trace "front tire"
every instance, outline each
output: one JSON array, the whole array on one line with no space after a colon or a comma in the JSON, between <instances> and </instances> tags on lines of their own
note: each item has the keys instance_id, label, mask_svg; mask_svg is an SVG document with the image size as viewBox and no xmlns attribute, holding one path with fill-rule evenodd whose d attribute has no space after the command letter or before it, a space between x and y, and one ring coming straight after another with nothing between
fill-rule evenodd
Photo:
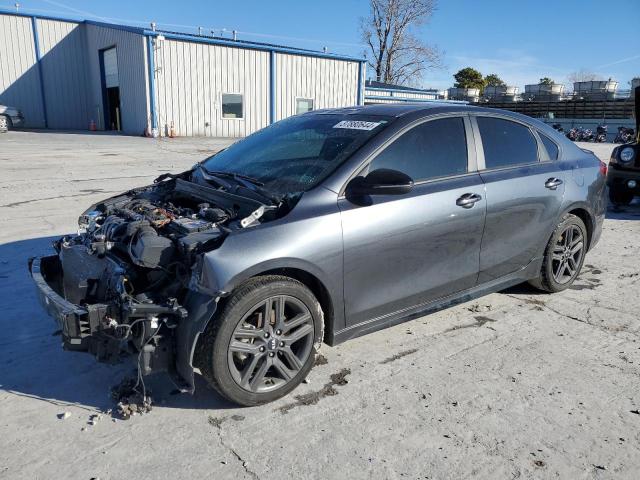
<instances>
[{"instance_id":1,"label":"front tire","mask_svg":"<svg viewBox=\"0 0 640 480\"><path fill-rule=\"evenodd\" d=\"M528 282L535 287L544 291L553 293L563 291L572 285L579 274L583 264L587 247L587 230L583 221L578 217L572 214L566 214L557 226L546 247L540 273L538 277Z\"/></svg>"},{"instance_id":2,"label":"front tire","mask_svg":"<svg viewBox=\"0 0 640 480\"><path fill-rule=\"evenodd\" d=\"M323 316L321 308L313 293L302 283L289 277L275 276L254 277L235 290L225 303L221 312L212 319L204 333L199 346L199 365L202 373L209 383L224 397L243 406L252 406L274 401L290 393L306 378L314 363L316 351L323 339Z\"/></svg>"},{"instance_id":3,"label":"front tire","mask_svg":"<svg viewBox=\"0 0 640 480\"><path fill-rule=\"evenodd\" d=\"M618 189L610 188L609 193L609 198L611 203L616 206L626 206L630 204L634 198L634 194L632 192L620 190Z\"/></svg>"}]
</instances>

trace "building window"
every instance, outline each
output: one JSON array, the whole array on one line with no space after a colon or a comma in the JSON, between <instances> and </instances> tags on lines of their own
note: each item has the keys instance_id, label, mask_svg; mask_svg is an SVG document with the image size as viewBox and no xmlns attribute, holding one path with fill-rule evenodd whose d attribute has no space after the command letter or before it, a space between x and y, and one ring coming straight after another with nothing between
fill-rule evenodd
<instances>
[{"instance_id":1,"label":"building window","mask_svg":"<svg viewBox=\"0 0 640 480\"><path fill-rule=\"evenodd\" d=\"M296 98L296 111L295 113L296 115L305 113L313 110L314 108L314 101L313 99L301 98Z\"/></svg>"},{"instance_id":2,"label":"building window","mask_svg":"<svg viewBox=\"0 0 640 480\"><path fill-rule=\"evenodd\" d=\"M243 97L241 94L223 93L222 96L222 117L232 119L243 119Z\"/></svg>"}]
</instances>

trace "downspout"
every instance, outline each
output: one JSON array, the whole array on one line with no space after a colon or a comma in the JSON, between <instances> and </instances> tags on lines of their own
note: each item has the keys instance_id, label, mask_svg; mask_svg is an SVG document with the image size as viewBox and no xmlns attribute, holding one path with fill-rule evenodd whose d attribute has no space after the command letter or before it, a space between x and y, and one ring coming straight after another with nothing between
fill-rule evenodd
<instances>
[{"instance_id":1,"label":"downspout","mask_svg":"<svg viewBox=\"0 0 640 480\"><path fill-rule=\"evenodd\" d=\"M275 92L276 86L276 55L275 51L271 50L270 53L270 83L269 87L270 91L270 124L273 124L275 122L276 114L276 104L275 106L276 98Z\"/></svg>"},{"instance_id":2,"label":"downspout","mask_svg":"<svg viewBox=\"0 0 640 480\"><path fill-rule=\"evenodd\" d=\"M44 84L42 64L41 61L41 54L39 46L39 33L36 16L32 16L31 18L33 35L34 39L35 54L36 60L39 76L39 82L42 106L43 111L44 123L44 127L48 129L48 119L46 101Z\"/></svg>"},{"instance_id":3,"label":"downspout","mask_svg":"<svg viewBox=\"0 0 640 480\"><path fill-rule=\"evenodd\" d=\"M158 137L158 131L157 116L155 96L156 87L155 84L155 75L154 52L154 44L152 36L147 36L147 54L148 66L149 88L149 99L151 122L151 135L154 139Z\"/></svg>"},{"instance_id":4,"label":"downspout","mask_svg":"<svg viewBox=\"0 0 640 480\"><path fill-rule=\"evenodd\" d=\"M358 65L358 75L357 96L357 100L356 104L358 105L362 105L363 103L362 86L363 73L363 68L364 62L359 62Z\"/></svg>"}]
</instances>

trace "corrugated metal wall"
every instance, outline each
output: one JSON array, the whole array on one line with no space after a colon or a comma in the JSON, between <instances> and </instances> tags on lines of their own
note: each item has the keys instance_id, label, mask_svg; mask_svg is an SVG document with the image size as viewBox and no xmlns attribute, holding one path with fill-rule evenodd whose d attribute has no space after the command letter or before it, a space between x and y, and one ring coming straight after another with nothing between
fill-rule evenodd
<instances>
[{"instance_id":1,"label":"corrugated metal wall","mask_svg":"<svg viewBox=\"0 0 640 480\"><path fill-rule=\"evenodd\" d=\"M84 27L77 23L50 20L38 19L38 26L41 61L49 128L60 129L88 129L90 117L89 105L90 87L87 69L86 40Z\"/></svg>"},{"instance_id":2,"label":"corrugated metal wall","mask_svg":"<svg viewBox=\"0 0 640 480\"><path fill-rule=\"evenodd\" d=\"M0 15L0 104L16 107L20 109L25 116L26 126L33 127L44 127L44 116L41 99L40 88L40 78L37 66L36 59L31 19L27 18L7 15Z\"/></svg>"},{"instance_id":3,"label":"corrugated metal wall","mask_svg":"<svg viewBox=\"0 0 640 480\"><path fill-rule=\"evenodd\" d=\"M237 137L245 136L269 124L269 53L260 51L166 39L155 44L156 87L158 124L161 135L167 135L172 122L177 136L204 136ZM243 119L222 118L221 93L238 93L243 95Z\"/></svg>"},{"instance_id":4,"label":"corrugated metal wall","mask_svg":"<svg viewBox=\"0 0 640 480\"><path fill-rule=\"evenodd\" d=\"M297 98L312 99L314 109L350 106L358 103L358 62L322 58L278 52L274 54L275 71L271 73L271 53L266 50L209 44L202 42L168 38L154 41L156 108L160 133L167 136L172 123L178 136L203 136L240 137L248 135L268 125L271 118L271 78L274 73L275 121L295 114ZM104 129L104 106L100 57L102 50L116 47L119 82L122 132L132 135L142 135L150 123L147 42L141 31L63 20L38 18L37 22L42 74L49 127L61 129L87 129L91 120L95 121L98 129ZM37 63L31 17L0 13L0 102L20 108L24 113L29 127L44 127L44 121L39 68ZM222 97L224 93L241 94L243 98L243 118L222 118Z\"/></svg>"},{"instance_id":5,"label":"corrugated metal wall","mask_svg":"<svg viewBox=\"0 0 640 480\"><path fill-rule=\"evenodd\" d=\"M104 119L100 62L100 51L112 47L116 46L119 75L120 99L122 126L122 131L127 134L134 135L142 135L148 124L148 102L147 67L145 37L138 33L86 24L88 72L89 80L91 87L89 106L91 118L95 120L99 129L104 128Z\"/></svg>"},{"instance_id":6,"label":"corrugated metal wall","mask_svg":"<svg viewBox=\"0 0 640 480\"><path fill-rule=\"evenodd\" d=\"M275 61L276 65L276 121L295 114L295 98L309 98L314 99L314 109L331 108L358 105L358 63L346 61L277 53Z\"/></svg>"}]
</instances>

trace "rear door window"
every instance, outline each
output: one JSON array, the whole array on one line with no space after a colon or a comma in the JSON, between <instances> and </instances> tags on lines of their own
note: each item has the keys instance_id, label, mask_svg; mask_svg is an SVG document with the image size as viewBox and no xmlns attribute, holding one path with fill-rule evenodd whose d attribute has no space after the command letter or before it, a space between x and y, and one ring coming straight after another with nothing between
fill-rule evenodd
<instances>
[{"instance_id":1,"label":"rear door window","mask_svg":"<svg viewBox=\"0 0 640 480\"><path fill-rule=\"evenodd\" d=\"M487 169L501 168L533 163L538 161L538 146L535 138L527 126L511 121L493 117L476 117L481 136L484 151L485 165Z\"/></svg>"},{"instance_id":2,"label":"rear door window","mask_svg":"<svg viewBox=\"0 0 640 480\"><path fill-rule=\"evenodd\" d=\"M415 181L422 181L437 178L467 173L468 168L466 134L463 120L460 116L429 121L418 125L402 135L380 153L369 165L369 172L377 169L384 168L398 170L408 175Z\"/></svg>"}]
</instances>

